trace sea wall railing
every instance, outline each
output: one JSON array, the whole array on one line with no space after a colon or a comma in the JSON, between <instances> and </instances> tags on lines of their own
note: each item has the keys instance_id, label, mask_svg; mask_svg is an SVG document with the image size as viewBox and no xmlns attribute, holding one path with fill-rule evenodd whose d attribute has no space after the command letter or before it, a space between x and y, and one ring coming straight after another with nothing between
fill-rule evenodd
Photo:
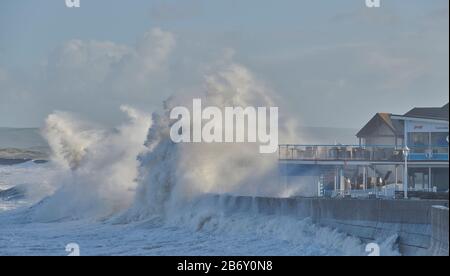
<instances>
[{"instance_id":1,"label":"sea wall railing","mask_svg":"<svg viewBox=\"0 0 450 276\"><path fill-rule=\"evenodd\" d=\"M279 145L279 160L294 160L331 161L335 160L340 161L390 161L397 162L404 161L404 157L403 148L390 145ZM409 148L408 160L415 161L425 160L448 161L449 159L449 148L441 146L417 146Z\"/></svg>"}]
</instances>

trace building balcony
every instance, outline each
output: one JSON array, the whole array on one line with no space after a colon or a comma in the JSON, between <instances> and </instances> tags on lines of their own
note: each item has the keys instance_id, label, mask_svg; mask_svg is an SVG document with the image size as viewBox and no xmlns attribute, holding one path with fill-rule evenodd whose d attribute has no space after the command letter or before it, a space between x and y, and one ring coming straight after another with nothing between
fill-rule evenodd
<instances>
[{"instance_id":1,"label":"building balcony","mask_svg":"<svg viewBox=\"0 0 450 276\"><path fill-rule=\"evenodd\" d=\"M279 145L279 160L319 161L342 161L346 162L355 161L382 162L404 162L403 148L399 147L386 145ZM449 161L449 148L440 146L418 146L416 147L410 147L410 152L408 156L409 161Z\"/></svg>"}]
</instances>

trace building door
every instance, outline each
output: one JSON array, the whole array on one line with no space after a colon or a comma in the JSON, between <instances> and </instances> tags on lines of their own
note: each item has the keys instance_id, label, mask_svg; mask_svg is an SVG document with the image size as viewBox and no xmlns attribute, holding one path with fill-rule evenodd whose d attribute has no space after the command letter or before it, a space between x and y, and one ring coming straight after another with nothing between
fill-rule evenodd
<instances>
[{"instance_id":1,"label":"building door","mask_svg":"<svg viewBox=\"0 0 450 276\"><path fill-rule=\"evenodd\" d=\"M427 168L413 168L409 169L409 179L410 177L409 185L409 189L416 191L428 191L430 190L429 183L429 169Z\"/></svg>"},{"instance_id":2,"label":"building door","mask_svg":"<svg viewBox=\"0 0 450 276\"><path fill-rule=\"evenodd\" d=\"M432 171L432 185L433 187L437 187L437 191L440 192L448 192L449 190L449 169L447 168L433 168Z\"/></svg>"}]
</instances>

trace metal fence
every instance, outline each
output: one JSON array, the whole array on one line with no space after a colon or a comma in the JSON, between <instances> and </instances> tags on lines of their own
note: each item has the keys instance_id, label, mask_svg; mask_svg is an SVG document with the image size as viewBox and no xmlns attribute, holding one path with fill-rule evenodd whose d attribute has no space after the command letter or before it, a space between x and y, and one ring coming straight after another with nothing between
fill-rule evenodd
<instances>
[{"instance_id":1,"label":"metal fence","mask_svg":"<svg viewBox=\"0 0 450 276\"><path fill-rule=\"evenodd\" d=\"M335 161L384 161L399 162L404 161L403 148L387 145L367 145L363 146L357 145L279 145L279 160L290 160ZM449 150L448 147L436 146L437 147L429 146L425 147L414 147L410 148L408 160L437 160L448 161Z\"/></svg>"}]
</instances>

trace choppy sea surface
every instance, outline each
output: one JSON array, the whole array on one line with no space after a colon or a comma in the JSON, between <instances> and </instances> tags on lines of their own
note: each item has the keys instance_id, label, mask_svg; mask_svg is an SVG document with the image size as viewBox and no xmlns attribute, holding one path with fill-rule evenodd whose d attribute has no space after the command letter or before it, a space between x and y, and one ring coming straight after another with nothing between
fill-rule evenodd
<instances>
[{"instance_id":1,"label":"choppy sea surface","mask_svg":"<svg viewBox=\"0 0 450 276\"><path fill-rule=\"evenodd\" d=\"M365 244L361 241L332 229L314 226L308 218L303 220L288 216L264 215L247 212L228 213L212 208L207 210L191 207L181 210L170 216L149 216L136 219L123 220L124 211L104 218L92 217L65 217L52 220L35 220L36 209L40 212L57 212L53 206L64 209L64 205L71 201L71 193L64 194L64 200L55 205L46 205L56 191L52 185L58 177L58 168L53 162L37 163L29 156L31 160L13 165L0 165L0 255L50 255L61 256L69 254L65 250L67 244L74 243L79 245L81 255L184 255L192 256L207 255L365 255ZM26 151L32 149L37 152L46 146L38 138L34 137L21 144L6 143L6 138L2 139L4 148L17 148ZM100 171L90 172L89 180L95 179ZM28 134L32 136L37 132L28 130ZM390 250L387 254L398 254Z\"/></svg>"},{"instance_id":2,"label":"choppy sea surface","mask_svg":"<svg viewBox=\"0 0 450 276\"><path fill-rule=\"evenodd\" d=\"M124 223L118 223L113 219L102 220L94 219L65 220L41 223L32 221L29 216L29 211L39 203L40 198L30 197L21 189L13 193L0 195L0 255L46 255L63 256L68 254L65 250L66 244L78 243L81 255L149 255L161 256L186 255L190 256L205 255L321 255L364 255L365 244L358 239L328 228L314 226L309 219L301 220L292 217L270 216L250 213L224 214L219 211L210 215L207 221L202 220L188 212L179 219L152 218ZM37 164L30 162L12 166L0 166L0 190L8 191L25 184L33 186L44 182L53 169L51 164Z\"/></svg>"}]
</instances>

